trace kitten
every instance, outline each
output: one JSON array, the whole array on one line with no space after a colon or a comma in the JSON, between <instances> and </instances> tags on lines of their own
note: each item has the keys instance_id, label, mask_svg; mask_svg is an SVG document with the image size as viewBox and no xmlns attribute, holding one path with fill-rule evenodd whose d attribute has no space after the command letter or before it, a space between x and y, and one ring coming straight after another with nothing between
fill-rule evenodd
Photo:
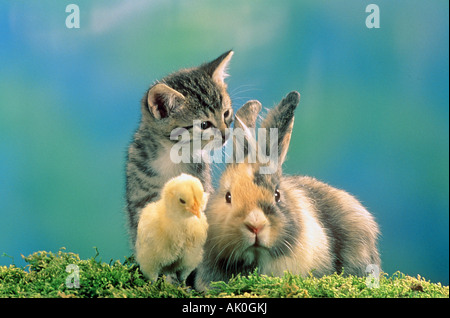
<instances>
[{"instance_id":1,"label":"kitten","mask_svg":"<svg viewBox=\"0 0 450 318\"><path fill-rule=\"evenodd\" d=\"M150 87L141 102L141 121L128 150L126 173L126 191L128 223L131 245L134 251L137 227L141 210L147 203L160 200L160 192L165 183L171 178L184 173L190 174L200 179L206 192L213 192L209 165L202 160L199 164L194 161L176 163L172 162L170 155L171 148L177 141L170 138L171 132L175 129L183 128L189 131L191 138L194 128L198 127L206 133L214 129L222 134L222 142L219 147L225 143L225 129L230 127L233 117L231 102L224 79L229 75L225 73L234 51L228 51L213 61L194 68L184 69L167 76ZM193 120L199 120L201 124L194 127ZM202 141L202 148L207 142ZM191 150L193 143L190 137Z\"/></svg>"}]
</instances>

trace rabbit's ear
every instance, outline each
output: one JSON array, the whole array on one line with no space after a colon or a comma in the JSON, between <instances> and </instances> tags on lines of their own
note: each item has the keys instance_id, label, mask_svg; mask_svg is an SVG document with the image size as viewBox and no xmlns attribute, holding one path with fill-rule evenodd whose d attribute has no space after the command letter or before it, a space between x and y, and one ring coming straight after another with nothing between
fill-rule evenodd
<instances>
[{"instance_id":1,"label":"rabbit's ear","mask_svg":"<svg viewBox=\"0 0 450 318\"><path fill-rule=\"evenodd\" d=\"M234 124L233 137L233 148L234 146L233 155L234 153L233 163L241 163L245 161L249 154L249 149L252 149L251 153L256 153L256 144L255 131L256 121L261 110L262 106L260 102L256 100L251 100L245 104L236 112Z\"/></svg>"},{"instance_id":2,"label":"rabbit's ear","mask_svg":"<svg viewBox=\"0 0 450 318\"><path fill-rule=\"evenodd\" d=\"M262 106L260 102L256 100L251 100L245 104L237 111L235 116L236 118L235 124L235 128L243 128L241 129L250 128L254 128L256 125L256 121L260 111L261 111Z\"/></svg>"},{"instance_id":3,"label":"rabbit's ear","mask_svg":"<svg viewBox=\"0 0 450 318\"><path fill-rule=\"evenodd\" d=\"M269 111L266 117L261 124L261 128L265 128L266 134L266 155L270 154L272 150L271 144L278 147L278 167L281 167L285 159L288 150L294 122L294 112L300 101L300 95L297 91L292 91L275 107ZM270 141L269 133L271 128L277 129L278 137L277 144Z\"/></svg>"}]
</instances>

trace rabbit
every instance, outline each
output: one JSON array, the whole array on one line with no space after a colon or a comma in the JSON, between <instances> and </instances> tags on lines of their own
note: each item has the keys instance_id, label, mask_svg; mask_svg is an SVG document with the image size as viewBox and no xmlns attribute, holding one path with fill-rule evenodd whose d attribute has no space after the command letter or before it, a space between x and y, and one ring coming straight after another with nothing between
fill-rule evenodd
<instances>
[{"instance_id":1,"label":"rabbit","mask_svg":"<svg viewBox=\"0 0 450 318\"><path fill-rule=\"evenodd\" d=\"M205 247L204 258L198 267L195 279L195 288L200 291L208 289L211 281L228 281L232 276L240 273L245 275L257 269L260 274L283 276L285 271L304 276L311 274L316 277L337 273L365 276L365 270L370 263L380 267L380 257L376 246L379 233L379 228L374 218L361 204L357 199L348 193L308 176L286 176L282 174L282 165L286 157L294 123L294 112L300 100L300 94L293 90L277 106L270 110L261 124L261 128L278 128L278 141L269 149L269 139L266 137L266 150L275 149L278 160L274 173L266 174L261 173L261 168L269 165L257 161L253 163L249 160L229 163L221 177L218 189L211 197L206 211L209 227ZM257 101L249 101L236 114L235 128L254 128L258 113L261 109L261 104ZM255 138L246 133L246 148L256 144Z\"/></svg>"}]
</instances>

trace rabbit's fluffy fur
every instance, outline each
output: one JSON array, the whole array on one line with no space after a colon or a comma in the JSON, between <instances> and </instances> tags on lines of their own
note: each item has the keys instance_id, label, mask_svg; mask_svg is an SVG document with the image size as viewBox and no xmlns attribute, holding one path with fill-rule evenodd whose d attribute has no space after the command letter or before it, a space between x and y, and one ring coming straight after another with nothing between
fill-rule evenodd
<instances>
[{"instance_id":1,"label":"rabbit's fluffy fur","mask_svg":"<svg viewBox=\"0 0 450 318\"><path fill-rule=\"evenodd\" d=\"M247 274L257 268L261 274L280 276L287 270L294 274L321 276L344 270L344 274L363 275L368 264L380 265L380 260L376 244L379 231L373 216L352 196L346 192L332 187L311 177L282 175L281 166L287 153L294 120L294 112L299 102L300 94L292 91L274 108L267 115L261 124L261 128L278 128L278 166L274 174L260 174L261 163L230 163L221 178L219 189L211 198L206 212L209 226L203 261L197 269L195 284L197 290L205 290L211 281L227 280L238 273ZM262 106L256 101L250 101L241 108L236 115L236 125L242 127L255 127L255 119ZM248 138L247 146L256 143Z\"/></svg>"}]
</instances>

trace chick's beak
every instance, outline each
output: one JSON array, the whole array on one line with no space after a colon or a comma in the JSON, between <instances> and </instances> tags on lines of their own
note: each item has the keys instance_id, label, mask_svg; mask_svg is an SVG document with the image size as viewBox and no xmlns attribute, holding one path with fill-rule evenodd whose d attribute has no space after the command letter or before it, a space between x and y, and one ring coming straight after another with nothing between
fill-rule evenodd
<instances>
[{"instance_id":1,"label":"chick's beak","mask_svg":"<svg viewBox=\"0 0 450 318\"><path fill-rule=\"evenodd\" d=\"M194 203L189 207L186 208L187 210L199 218L200 218L201 211L200 206L197 200L195 199L194 198Z\"/></svg>"}]
</instances>

